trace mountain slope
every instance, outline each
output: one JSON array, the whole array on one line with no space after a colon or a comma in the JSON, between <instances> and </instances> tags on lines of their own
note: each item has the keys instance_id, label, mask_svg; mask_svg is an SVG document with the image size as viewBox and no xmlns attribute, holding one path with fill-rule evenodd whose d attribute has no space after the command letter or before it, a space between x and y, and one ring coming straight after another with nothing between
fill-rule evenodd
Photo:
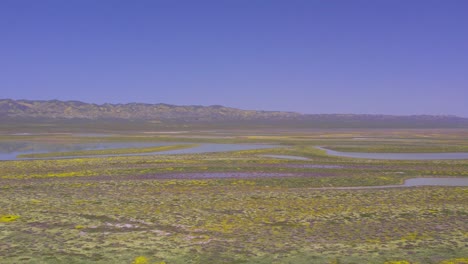
<instances>
[{"instance_id":1,"label":"mountain slope","mask_svg":"<svg viewBox=\"0 0 468 264\"><path fill-rule=\"evenodd\" d=\"M157 124L220 124L258 126L306 127L329 128L462 128L468 128L468 118L452 116L419 115L411 116L377 115L335 114L301 114L292 112L244 110L216 105L212 106L180 106L164 104L146 104L140 103L118 104L92 104L75 101L67 101L51 100L49 101L0 99L0 120L11 122L25 122L43 120L50 122L76 122L73 120L87 121L95 123L101 120L116 120L116 122L132 122L136 121Z\"/></svg>"},{"instance_id":2,"label":"mountain slope","mask_svg":"<svg viewBox=\"0 0 468 264\"><path fill-rule=\"evenodd\" d=\"M179 106L164 104L146 104L140 103L118 104L91 104L75 101L59 101L57 100L45 101L15 100L5 99L0 101L0 117L21 118L45 118L68 119L80 118L83 119L122 119L145 120L157 120L161 121L165 120L196 121L213 121L231 119L236 120L273 119L282 119L295 118L301 115L297 113L273 111L261 111L243 110L220 106Z\"/></svg>"}]
</instances>

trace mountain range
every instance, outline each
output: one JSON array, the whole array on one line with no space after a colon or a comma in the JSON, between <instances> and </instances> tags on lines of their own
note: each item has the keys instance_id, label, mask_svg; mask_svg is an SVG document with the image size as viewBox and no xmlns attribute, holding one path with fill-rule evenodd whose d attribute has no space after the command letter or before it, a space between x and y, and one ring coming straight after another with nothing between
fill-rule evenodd
<instances>
[{"instance_id":1,"label":"mountain range","mask_svg":"<svg viewBox=\"0 0 468 264\"><path fill-rule=\"evenodd\" d=\"M293 112L244 110L217 105L207 106L190 105L182 106L158 103L158 104L133 103L123 104L94 104L77 101L43 100L22 100L0 99L0 120L11 122L16 122L36 120L41 120L49 122L69 122L74 120L95 122L101 120L113 120L117 122L134 121L156 124L176 123L183 124L232 124L255 125L275 125L318 128L348 128L356 127L379 128L468 128L468 118L443 115L416 115L406 116L384 115L354 114L302 114Z\"/></svg>"}]
</instances>

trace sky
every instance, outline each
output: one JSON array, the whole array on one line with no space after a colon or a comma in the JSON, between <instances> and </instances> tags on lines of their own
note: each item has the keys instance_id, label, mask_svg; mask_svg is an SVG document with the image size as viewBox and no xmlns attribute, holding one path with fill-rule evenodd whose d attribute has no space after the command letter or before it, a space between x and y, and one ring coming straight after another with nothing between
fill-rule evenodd
<instances>
[{"instance_id":1,"label":"sky","mask_svg":"<svg viewBox=\"0 0 468 264\"><path fill-rule=\"evenodd\" d=\"M468 116L468 0L281 0L185 0L140 0L136 1L102 0L1 0L0 5L0 98L39 100L77 100L92 103L163 103L181 105L221 105L245 109L290 111L313 114L336 113L408 115L423 114Z\"/></svg>"}]
</instances>

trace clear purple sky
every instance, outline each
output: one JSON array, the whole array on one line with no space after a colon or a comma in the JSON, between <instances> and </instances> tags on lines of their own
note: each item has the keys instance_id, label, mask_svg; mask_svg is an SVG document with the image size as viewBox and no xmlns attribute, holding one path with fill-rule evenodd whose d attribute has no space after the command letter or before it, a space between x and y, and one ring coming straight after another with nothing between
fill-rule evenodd
<instances>
[{"instance_id":1,"label":"clear purple sky","mask_svg":"<svg viewBox=\"0 0 468 264\"><path fill-rule=\"evenodd\" d=\"M450 114L468 117L468 0L371 0L365 1L344 0L340 1L326 0L215 0L211 1L173 0L124 1L112 0L0 0L0 98L78 100L95 103L121 103L134 102L203 105L217 104L245 109L282 110L310 113L429 114Z\"/></svg>"}]
</instances>

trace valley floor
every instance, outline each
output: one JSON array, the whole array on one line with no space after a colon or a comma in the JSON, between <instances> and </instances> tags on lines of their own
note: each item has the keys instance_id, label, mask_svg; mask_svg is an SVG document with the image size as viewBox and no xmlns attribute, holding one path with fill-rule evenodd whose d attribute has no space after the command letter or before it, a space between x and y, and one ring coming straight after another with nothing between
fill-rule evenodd
<instances>
[{"instance_id":1,"label":"valley floor","mask_svg":"<svg viewBox=\"0 0 468 264\"><path fill-rule=\"evenodd\" d=\"M407 179L421 177L468 178L468 160L387 160L359 159L329 156L315 145L343 151L349 150L364 152L468 152L468 130L416 130L358 130L353 131L285 131L270 133L255 131L224 131L223 138L216 137L212 132L190 132L190 136L182 134L134 134L78 137L73 135L27 135L21 140L62 142L117 141L216 143L267 143L278 147L225 152L185 154L0 161L0 263L283 263L444 263L468 263L468 186L438 186L355 189L347 187L393 185L401 184ZM0 142L13 142L18 138L0 135ZM307 159L286 159L274 155L303 157Z\"/></svg>"}]
</instances>

